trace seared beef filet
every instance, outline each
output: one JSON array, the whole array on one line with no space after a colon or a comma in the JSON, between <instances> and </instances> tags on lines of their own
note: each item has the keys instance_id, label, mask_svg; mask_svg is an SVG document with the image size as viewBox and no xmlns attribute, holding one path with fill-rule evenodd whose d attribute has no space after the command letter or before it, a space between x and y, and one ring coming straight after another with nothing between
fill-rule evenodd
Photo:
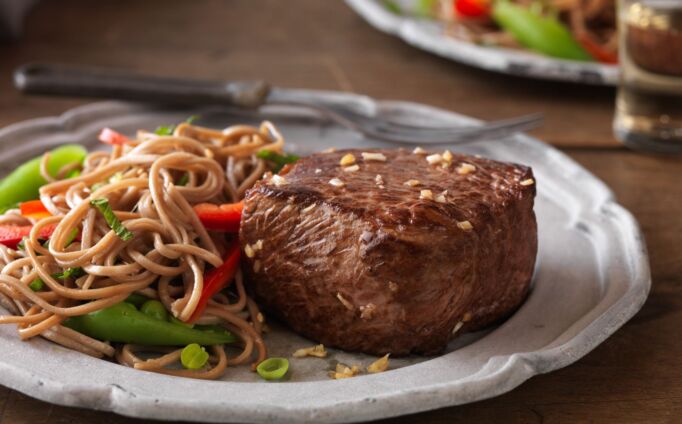
<instances>
[{"instance_id":1,"label":"seared beef filet","mask_svg":"<svg viewBox=\"0 0 682 424\"><path fill-rule=\"evenodd\" d=\"M240 237L244 253L246 278L261 305L287 323L295 331L328 346L378 355L434 354L444 349L449 339L466 331L477 329L509 315L520 305L527 293L534 268L537 248L537 233L533 204L536 191L531 168L451 153L431 154L401 150L350 150L314 154L285 169L278 175L265 177L246 194Z\"/></svg>"}]
</instances>

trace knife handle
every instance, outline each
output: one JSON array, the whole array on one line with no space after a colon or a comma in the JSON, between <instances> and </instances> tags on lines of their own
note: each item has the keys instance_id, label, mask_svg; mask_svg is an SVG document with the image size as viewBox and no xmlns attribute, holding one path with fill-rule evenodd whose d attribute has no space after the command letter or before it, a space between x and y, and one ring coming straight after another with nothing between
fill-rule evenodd
<instances>
[{"instance_id":1,"label":"knife handle","mask_svg":"<svg viewBox=\"0 0 682 424\"><path fill-rule=\"evenodd\" d=\"M105 98L171 104L194 105L219 104L249 108L256 108L264 103L270 89L269 85L263 81L244 81L224 82L160 77L136 74L122 70L92 67L73 67L50 64L27 64L17 69L14 74L14 86L23 93L63 96Z\"/></svg>"}]
</instances>

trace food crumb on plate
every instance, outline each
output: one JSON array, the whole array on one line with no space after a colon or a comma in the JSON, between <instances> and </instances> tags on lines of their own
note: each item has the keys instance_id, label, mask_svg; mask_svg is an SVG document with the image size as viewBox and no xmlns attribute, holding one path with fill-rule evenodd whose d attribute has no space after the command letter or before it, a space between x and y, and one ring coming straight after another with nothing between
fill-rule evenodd
<instances>
[{"instance_id":1,"label":"food crumb on plate","mask_svg":"<svg viewBox=\"0 0 682 424\"><path fill-rule=\"evenodd\" d=\"M388 369L389 361L389 355L391 354L386 354L386 355L380 358L371 364L367 367L367 372L372 373L378 373L386 371Z\"/></svg>"},{"instance_id":2,"label":"food crumb on plate","mask_svg":"<svg viewBox=\"0 0 682 424\"><path fill-rule=\"evenodd\" d=\"M335 371L330 371L329 374L330 378L335 379L340 379L353 377L360 373L360 367L357 365L348 366L344 364L340 363L336 365Z\"/></svg>"},{"instance_id":3,"label":"food crumb on plate","mask_svg":"<svg viewBox=\"0 0 682 424\"><path fill-rule=\"evenodd\" d=\"M295 351L292 355L293 357L298 358L306 357L308 356L320 358L324 358L327 356L327 352L323 344L319 344L314 346L306 348L302 348Z\"/></svg>"}]
</instances>

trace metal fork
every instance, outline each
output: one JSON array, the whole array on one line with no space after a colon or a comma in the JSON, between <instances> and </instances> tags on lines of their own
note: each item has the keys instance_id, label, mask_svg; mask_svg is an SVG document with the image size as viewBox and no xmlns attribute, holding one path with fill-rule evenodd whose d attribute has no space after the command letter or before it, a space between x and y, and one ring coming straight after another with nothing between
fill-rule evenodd
<instances>
[{"instance_id":1,"label":"metal fork","mask_svg":"<svg viewBox=\"0 0 682 424\"><path fill-rule=\"evenodd\" d=\"M24 93L33 94L103 98L186 105L224 105L243 108L254 109L265 106L292 106L309 109L330 120L370 138L401 144L448 144L503 137L517 132L534 128L542 123L542 115L538 113L507 119L463 126L425 126L402 123L391 119L384 111L376 109L376 103L367 97L355 96L353 100L331 93L327 96L320 96L310 91L278 88L272 87L264 81L210 81L170 78L142 75L113 69L85 67L69 67L47 64L29 64L21 67L14 72L15 87Z\"/></svg>"}]
</instances>

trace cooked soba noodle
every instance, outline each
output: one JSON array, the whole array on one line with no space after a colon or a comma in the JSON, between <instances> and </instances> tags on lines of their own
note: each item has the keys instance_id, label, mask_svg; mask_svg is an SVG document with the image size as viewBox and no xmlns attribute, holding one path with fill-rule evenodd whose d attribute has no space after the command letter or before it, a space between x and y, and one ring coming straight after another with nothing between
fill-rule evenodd
<instances>
[{"instance_id":1,"label":"cooked soba noodle","mask_svg":"<svg viewBox=\"0 0 682 424\"><path fill-rule=\"evenodd\" d=\"M223 346L212 346L207 366L199 370L177 368L181 349L128 345L113 346L60 325L65 319L103 309L123 301L135 292L161 301L172 315L183 321L188 321L196 309L204 286L204 270L222 265L222 255L229 241L224 234L208 234L191 207L199 203L226 203L240 201L246 190L268 170L266 163L255 155L260 150L282 151L284 140L272 123L264 122L259 128L239 125L219 131L182 123L167 137L140 130L136 138L107 152L99 151L87 154L78 177L63 179L72 169L62 169L54 179L47 172L48 154L43 157L41 170L48 183L40 189L40 199L52 216L38 220L25 219L15 208L0 216L0 224L34 225L23 247L15 250L0 244L0 303L15 315L0 317L0 324L16 323L19 335L24 340L40 336L66 347L96 357L110 357L137 369L187 377L210 379L219 378L228 366L251 362L253 366L266 358L266 349L262 339L262 316L245 291L241 273L237 271L230 293L215 294L197 323L218 324L233 332L240 340L240 353L229 357ZM89 201L98 198L106 198L120 221L135 235L129 242L119 238ZM52 274L80 266L85 272L78 278L55 279ZM46 246L39 240L41 229L49 225L57 225ZM45 290L33 291L28 285L39 277L45 284ZM177 183L183 175L189 176L184 186ZM81 237L68 244L75 230Z\"/></svg>"}]
</instances>

